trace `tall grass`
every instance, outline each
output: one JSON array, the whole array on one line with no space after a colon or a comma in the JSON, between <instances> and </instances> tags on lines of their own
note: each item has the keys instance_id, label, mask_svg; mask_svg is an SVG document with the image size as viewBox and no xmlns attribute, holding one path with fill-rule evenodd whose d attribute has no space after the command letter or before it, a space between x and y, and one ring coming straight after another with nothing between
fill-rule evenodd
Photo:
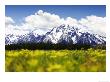
<instances>
[{"instance_id":1,"label":"tall grass","mask_svg":"<svg viewBox=\"0 0 110 82\"><path fill-rule=\"evenodd\" d=\"M91 48L87 50L23 50L25 49L19 50L6 50L5 68L5 71L8 72L105 72L106 70L106 59L105 50L103 50L99 49L95 50Z\"/></svg>"}]
</instances>

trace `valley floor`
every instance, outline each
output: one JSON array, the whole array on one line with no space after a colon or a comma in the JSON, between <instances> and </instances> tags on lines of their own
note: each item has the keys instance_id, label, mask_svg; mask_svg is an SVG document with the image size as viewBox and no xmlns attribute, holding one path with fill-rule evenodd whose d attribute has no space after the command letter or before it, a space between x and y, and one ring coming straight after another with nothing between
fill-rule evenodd
<instances>
[{"instance_id":1,"label":"valley floor","mask_svg":"<svg viewBox=\"0 0 110 82\"><path fill-rule=\"evenodd\" d=\"M99 49L95 50L91 48L87 50L23 50L25 49L19 50L6 50L5 57L5 71L8 72L105 72L106 70L106 51L104 50Z\"/></svg>"}]
</instances>

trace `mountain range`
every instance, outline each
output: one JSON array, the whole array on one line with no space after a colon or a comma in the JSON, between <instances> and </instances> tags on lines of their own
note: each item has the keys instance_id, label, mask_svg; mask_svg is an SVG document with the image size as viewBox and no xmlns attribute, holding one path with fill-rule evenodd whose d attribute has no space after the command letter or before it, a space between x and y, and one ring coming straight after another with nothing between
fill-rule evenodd
<instances>
[{"instance_id":1,"label":"mountain range","mask_svg":"<svg viewBox=\"0 0 110 82\"><path fill-rule=\"evenodd\" d=\"M17 35L11 34L5 35L5 44L7 45L11 44L24 43L38 43L42 42L45 43L49 42L54 44L61 43L66 44L70 43L75 44L86 44L93 45L102 44L106 44L106 38L107 37L103 36L93 33L91 30L87 29L89 28L80 24L74 25L74 26L63 24L57 27L55 27L46 33L47 34L41 35L34 33L34 31L32 31L27 34Z\"/></svg>"}]
</instances>

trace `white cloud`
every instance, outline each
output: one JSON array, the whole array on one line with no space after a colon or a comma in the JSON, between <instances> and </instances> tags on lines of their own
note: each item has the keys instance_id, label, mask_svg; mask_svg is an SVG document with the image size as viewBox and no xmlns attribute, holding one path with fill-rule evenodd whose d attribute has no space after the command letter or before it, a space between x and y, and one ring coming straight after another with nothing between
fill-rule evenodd
<instances>
[{"instance_id":1,"label":"white cloud","mask_svg":"<svg viewBox=\"0 0 110 82\"><path fill-rule=\"evenodd\" d=\"M25 24L29 26L30 27L28 28L33 27L37 29L44 29L42 28L46 29L44 28L49 29L50 29L54 27L58 26L63 23L64 19L61 19L58 15L52 14L45 12L44 12L41 10L40 10L36 13L34 14L36 15L31 15L25 18Z\"/></svg>"},{"instance_id":2,"label":"white cloud","mask_svg":"<svg viewBox=\"0 0 110 82\"><path fill-rule=\"evenodd\" d=\"M23 22L20 26L16 25L13 25L13 23L15 23L13 19L11 17L7 17L5 18L6 30L6 34L11 33L15 34L19 34L28 33L29 31L36 30L35 32L42 34L46 33L48 31L54 27L56 27L62 24L68 24L72 26L76 24L80 23L85 26L87 26L87 27L95 32L97 32L99 34L105 33L106 23L105 19L106 19L105 17L101 17L93 16L94 15L90 16L85 17L87 18L83 18L80 20L78 20L74 18L68 17L64 19L57 15L45 12L41 10L40 10L33 15L28 16L24 18L24 24Z\"/></svg>"},{"instance_id":3,"label":"white cloud","mask_svg":"<svg viewBox=\"0 0 110 82\"><path fill-rule=\"evenodd\" d=\"M92 15L90 16L85 17L87 18L81 18L83 19L79 20L79 24L80 23L83 25L88 27L88 28L96 33L100 34L101 35L105 35L106 31L106 17L100 17Z\"/></svg>"},{"instance_id":4,"label":"white cloud","mask_svg":"<svg viewBox=\"0 0 110 82\"><path fill-rule=\"evenodd\" d=\"M15 23L13 19L10 17L5 17L5 25L7 25Z\"/></svg>"},{"instance_id":5,"label":"white cloud","mask_svg":"<svg viewBox=\"0 0 110 82\"><path fill-rule=\"evenodd\" d=\"M5 31L6 36L8 34L21 35L25 33L25 34L29 32L27 31L25 31L20 28L21 26L20 27L16 25L13 24L15 23L14 20L10 17L5 17L5 28L6 26Z\"/></svg>"},{"instance_id":6,"label":"white cloud","mask_svg":"<svg viewBox=\"0 0 110 82\"><path fill-rule=\"evenodd\" d=\"M65 23L63 24L71 25L72 26L78 23L79 22L75 19L70 17L68 17L65 19Z\"/></svg>"}]
</instances>

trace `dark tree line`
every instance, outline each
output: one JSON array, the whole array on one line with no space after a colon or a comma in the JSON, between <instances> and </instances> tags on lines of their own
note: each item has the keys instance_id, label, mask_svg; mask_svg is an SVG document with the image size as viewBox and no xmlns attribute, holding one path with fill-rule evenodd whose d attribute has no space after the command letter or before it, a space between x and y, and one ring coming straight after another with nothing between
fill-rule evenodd
<instances>
[{"instance_id":1,"label":"dark tree line","mask_svg":"<svg viewBox=\"0 0 110 82\"><path fill-rule=\"evenodd\" d=\"M76 50L84 49L85 50L90 48L99 49L106 49L105 43L104 45L94 45L82 44L78 45L80 44L64 44L58 43L60 44L45 43L18 43L20 44L15 44L5 45L5 49L8 50L18 50L23 49L34 50L38 49L39 50L61 50L66 49L71 50L75 50L78 49Z\"/></svg>"}]
</instances>

